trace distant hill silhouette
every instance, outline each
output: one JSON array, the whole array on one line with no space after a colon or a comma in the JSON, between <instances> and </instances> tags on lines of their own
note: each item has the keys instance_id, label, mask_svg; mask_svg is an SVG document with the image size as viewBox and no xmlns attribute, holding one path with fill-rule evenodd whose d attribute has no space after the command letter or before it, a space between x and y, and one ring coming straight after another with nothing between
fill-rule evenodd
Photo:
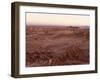
<instances>
[{"instance_id":1,"label":"distant hill silhouette","mask_svg":"<svg viewBox=\"0 0 100 80\"><path fill-rule=\"evenodd\" d=\"M68 26L62 25L25 25L28 27L37 27L50 28L87 28L88 30L89 26L72 26L68 25L70 26L66 25Z\"/></svg>"}]
</instances>

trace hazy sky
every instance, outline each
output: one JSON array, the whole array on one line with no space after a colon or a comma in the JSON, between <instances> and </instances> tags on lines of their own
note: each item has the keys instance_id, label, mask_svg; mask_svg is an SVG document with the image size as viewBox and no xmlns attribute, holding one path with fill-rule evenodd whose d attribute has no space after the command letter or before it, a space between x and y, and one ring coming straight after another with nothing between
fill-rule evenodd
<instances>
[{"instance_id":1,"label":"hazy sky","mask_svg":"<svg viewBox=\"0 0 100 80\"><path fill-rule=\"evenodd\" d=\"M90 18L89 17L91 16L77 15L64 15L50 14L46 14L32 13L26 13L26 24L29 25L65 25L63 26L67 25L70 26L68 25L78 26L76 25L81 26L89 26L90 22Z\"/></svg>"}]
</instances>

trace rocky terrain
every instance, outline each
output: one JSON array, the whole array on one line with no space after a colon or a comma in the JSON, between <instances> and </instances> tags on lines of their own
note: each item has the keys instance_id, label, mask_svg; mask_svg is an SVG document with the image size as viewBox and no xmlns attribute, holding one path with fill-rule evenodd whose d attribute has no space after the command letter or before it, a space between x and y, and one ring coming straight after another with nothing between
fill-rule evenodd
<instances>
[{"instance_id":1,"label":"rocky terrain","mask_svg":"<svg viewBox=\"0 0 100 80\"><path fill-rule=\"evenodd\" d=\"M51 26L39 26L34 25L30 26L26 26L26 67L46 66L50 66L67 65L74 65L85 64L89 64L89 26L88 28L84 28L72 26L66 26L68 27L62 26L58 26L60 27L55 26L49 27Z\"/></svg>"}]
</instances>

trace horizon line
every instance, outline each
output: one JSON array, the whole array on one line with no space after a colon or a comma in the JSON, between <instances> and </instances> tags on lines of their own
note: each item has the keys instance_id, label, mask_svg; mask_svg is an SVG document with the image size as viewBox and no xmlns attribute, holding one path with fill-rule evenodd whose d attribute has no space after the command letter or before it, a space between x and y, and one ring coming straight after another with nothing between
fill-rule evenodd
<instances>
[{"instance_id":1,"label":"horizon line","mask_svg":"<svg viewBox=\"0 0 100 80\"><path fill-rule=\"evenodd\" d=\"M26 26L60 26L58 27L62 26L66 27L64 26L68 27L70 26L73 27L77 27L75 26L80 27L87 27L85 26L89 27L89 25L44 25L32 24L26 24Z\"/></svg>"}]
</instances>

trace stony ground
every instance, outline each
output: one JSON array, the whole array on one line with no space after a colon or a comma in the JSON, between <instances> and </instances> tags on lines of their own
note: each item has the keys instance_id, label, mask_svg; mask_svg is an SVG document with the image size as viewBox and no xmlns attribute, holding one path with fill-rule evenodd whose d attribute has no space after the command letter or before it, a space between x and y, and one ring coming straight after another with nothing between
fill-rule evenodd
<instances>
[{"instance_id":1,"label":"stony ground","mask_svg":"<svg viewBox=\"0 0 100 80\"><path fill-rule=\"evenodd\" d=\"M85 64L89 64L89 29L76 28L72 27L64 28L65 27L60 28L54 27L56 28L51 27L53 28L44 27L46 28L41 27L29 26L27 26L26 31L26 66L28 67L43 66L47 66L64 65L70 65Z\"/></svg>"}]
</instances>

